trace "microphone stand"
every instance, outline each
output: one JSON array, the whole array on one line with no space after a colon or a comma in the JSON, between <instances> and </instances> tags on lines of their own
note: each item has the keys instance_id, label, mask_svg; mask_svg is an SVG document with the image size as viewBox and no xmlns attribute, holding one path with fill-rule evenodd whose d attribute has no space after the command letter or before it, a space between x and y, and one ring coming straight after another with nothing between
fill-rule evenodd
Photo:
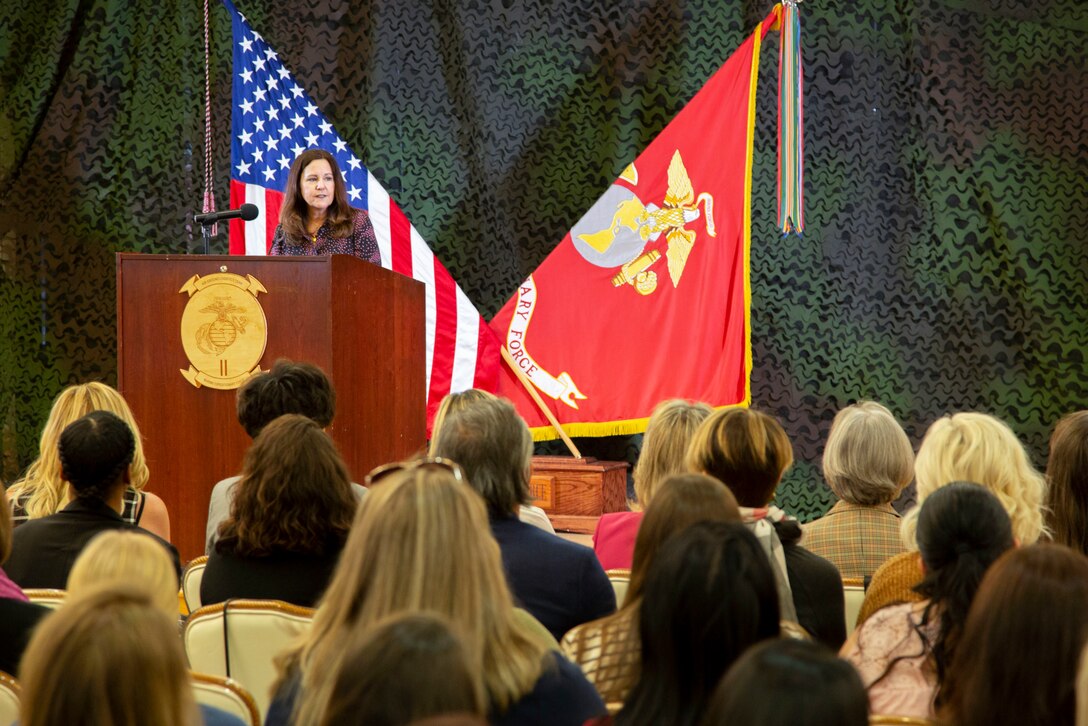
<instances>
[{"instance_id":1,"label":"microphone stand","mask_svg":"<svg viewBox=\"0 0 1088 726\"><path fill-rule=\"evenodd\" d=\"M201 225L203 241L203 254L209 255L210 243L212 235L212 228L216 225L215 221L208 223L200 223Z\"/></svg>"}]
</instances>

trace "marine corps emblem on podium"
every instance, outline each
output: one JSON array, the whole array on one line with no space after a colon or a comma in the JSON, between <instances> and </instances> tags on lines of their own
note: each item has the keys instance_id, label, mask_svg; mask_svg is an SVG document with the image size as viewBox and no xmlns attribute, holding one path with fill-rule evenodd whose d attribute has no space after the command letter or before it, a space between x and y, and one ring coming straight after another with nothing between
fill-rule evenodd
<instances>
[{"instance_id":1,"label":"marine corps emblem on podium","mask_svg":"<svg viewBox=\"0 0 1088 726\"><path fill-rule=\"evenodd\" d=\"M268 292L259 281L250 275L243 276L225 272L204 276L195 275L185 282L178 293L188 293L189 299L181 317L181 340L190 365L188 369L180 369L181 375L193 385L225 390L238 388L251 376L260 371L259 362L264 353L267 342L267 320L256 295Z\"/></svg>"}]
</instances>

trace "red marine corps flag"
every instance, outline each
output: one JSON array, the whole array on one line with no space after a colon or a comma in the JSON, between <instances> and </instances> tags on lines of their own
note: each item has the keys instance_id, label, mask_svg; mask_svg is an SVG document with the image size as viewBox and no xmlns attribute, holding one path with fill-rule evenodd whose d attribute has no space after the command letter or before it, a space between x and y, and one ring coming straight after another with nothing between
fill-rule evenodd
<instances>
[{"instance_id":1,"label":"red marine corps flag","mask_svg":"<svg viewBox=\"0 0 1088 726\"><path fill-rule=\"evenodd\" d=\"M749 399L749 291L750 195L756 86L761 40L779 21L781 10L778 6L577 223L489 323L509 352L508 363L516 366L570 436L598 436L642 431L654 406L665 398L699 399L715 406L746 405ZM499 392L513 400L539 440L557 436L509 365L504 367Z\"/></svg>"}]
</instances>

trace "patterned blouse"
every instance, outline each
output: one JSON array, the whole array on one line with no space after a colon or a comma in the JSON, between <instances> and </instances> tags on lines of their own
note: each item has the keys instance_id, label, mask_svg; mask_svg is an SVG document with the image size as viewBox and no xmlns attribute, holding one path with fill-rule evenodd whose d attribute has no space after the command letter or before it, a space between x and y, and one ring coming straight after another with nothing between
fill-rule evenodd
<instances>
[{"instance_id":1,"label":"patterned blouse","mask_svg":"<svg viewBox=\"0 0 1088 726\"><path fill-rule=\"evenodd\" d=\"M315 235L300 245L288 238L281 225L277 226L274 233L270 254L285 256L308 256L342 254L350 255L377 265L381 265L381 258L374 230L366 211L359 209L353 209L353 230L348 238L335 238L331 237L328 221L323 224Z\"/></svg>"},{"instance_id":2,"label":"patterned blouse","mask_svg":"<svg viewBox=\"0 0 1088 726\"><path fill-rule=\"evenodd\" d=\"M885 608L876 613L859 628L839 655L854 665L867 688L872 714L892 714L927 719L933 718L933 702L938 688L935 667L931 660L930 644L936 641L940 629L939 617L933 617L929 623L921 623L922 603L905 603Z\"/></svg>"}]
</instances>

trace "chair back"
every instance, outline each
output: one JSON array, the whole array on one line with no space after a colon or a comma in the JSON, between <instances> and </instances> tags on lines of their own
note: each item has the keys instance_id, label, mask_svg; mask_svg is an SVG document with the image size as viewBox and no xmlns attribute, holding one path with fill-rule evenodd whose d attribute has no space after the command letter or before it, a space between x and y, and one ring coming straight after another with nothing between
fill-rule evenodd
<instances>
[{"instance_id":1,"label":"chair back","mask_svg":"<svg viewBox=\"0 0 1088 726\"><path fill-rule=\"evenodd\" d=\"M261 726L260 714L253 696L237 682L230 679L191 671L191 680L195 699L198 704L215 708L235 716L249 726Z\"/></svg>"},{"instance_id":2,"label":"chair back","mask_svg":"<svg viewBox=\"0 0 1088 726\"><path fill-rule=\"evenodd\" d=\"M625 599L630 582L631 574L631 569L612 569L605 572L611 584L615 593L617 607L622 607Z\"/></svg>"},{"instance_id":3,"label":"chair back","mask_svg":"<svg viewBox=\"0 0 1088 726\"><path fill-rule=\"evenodd\" d=\"M274 659L301 635L310 629L314 610L279 601L238 599L200 608L192 613L185 626L184 641L191 668L195 671L233 679L250 692L256 702L261 720L266 716L277 674Z\"/></svg>"},{"instance_id":4,"label":"chair back","mask_svg":"<svg viewBox=\"0 0 1088 726\"><path fill-rule=\"evenodd\" d=\"M24 589L23 592L31 602L54 610L63 605L67 596L66 590L41 588L43 589Z\"/></svg>"},{"instance_id":5,"label":"chair back","mask_svg":"<svg viewBox=\"0 0 1088 726\"><path fill-rule=\"evenodd\" d=\"M860 612L865 596L864 580L860 578L843 578L845 612L846 630L848 637L855 630Z\"/></svg>"},{"instance_id":6,"label":"chair back","mask_svg":"<svg viewBox=\"0 0 1088 726\"><path fill-rule=\"evenodd\" d=\"M20 701L20 688L15 678L6 672L0 671L0 724L6 726L14 723L19 719Z\"/></svg>"},{"instance_id":7,"label":"chair back","mask_svg":"<svg viewBox=\"0 0 1088 726\"><path fill-rule=\"evenodd\" d=\"M208 560L208 556L204 555L193 559L187 565L182 575L182 592L186 608L190 614L201 607L200 590L203 574Z\"/></svg>"}]
</instances>

